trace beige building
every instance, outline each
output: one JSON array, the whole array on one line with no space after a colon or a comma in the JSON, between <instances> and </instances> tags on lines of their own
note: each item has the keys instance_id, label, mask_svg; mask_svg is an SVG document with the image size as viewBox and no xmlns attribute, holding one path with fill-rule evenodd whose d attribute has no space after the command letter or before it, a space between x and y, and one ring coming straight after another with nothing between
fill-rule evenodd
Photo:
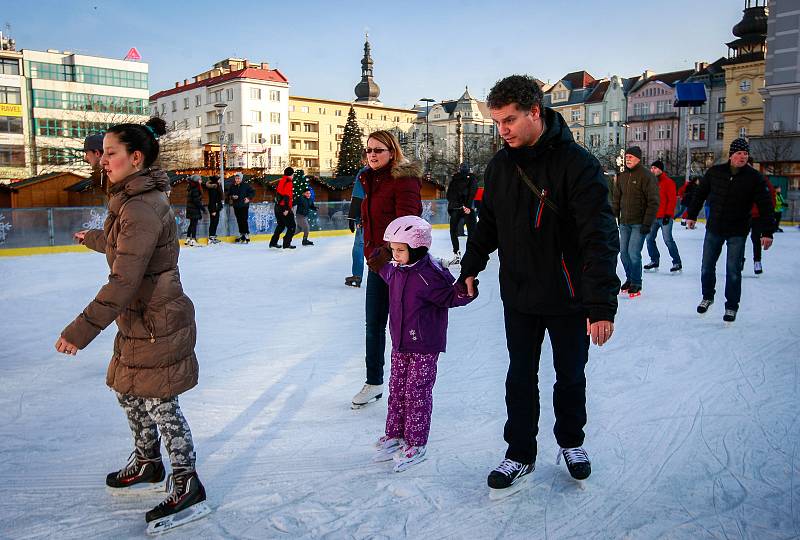
<instances>
[{"instance_id":1,"label":"beige building","mask_svg":"<svg viewBox=\"0 0 800 540\"><path fill-rule=\"evenodd\" d=\"M378 130L394 131L402 143L409 133L413 131L417 115L416 110L365 104L361 103L295 96L289 96L289 163L291 167L303 169L306 174L325 176L334 176L338 161L339 149L350 107L354 108L359 126L366 137L369 133Z\"/></svg>"},{"instance_id":2,"label":"beige building","mask_svg":"<svg viewBox=\"0 0 800 540\"><path fill-rule=\"evenodd\" d=\"M27 178L30 174L30 162L25 149L25 139L30 130L25 79L22 75L22 54L16 50L14 40L0 34L0 183L14 179Z\"/></svg>"},{"instance_id":3,"label":"beige building","mask_svg":"<svg viewBox=\"0 0 800 540\"><path fill-rule=\"evenodd\" d=\"M569 127L576 142L584 145L584 129L586 124L585 109L585 102L598 83L587 71L579 71L567 74L545 92L544 105L560 113Z\"/></svg>"}]
</instances>

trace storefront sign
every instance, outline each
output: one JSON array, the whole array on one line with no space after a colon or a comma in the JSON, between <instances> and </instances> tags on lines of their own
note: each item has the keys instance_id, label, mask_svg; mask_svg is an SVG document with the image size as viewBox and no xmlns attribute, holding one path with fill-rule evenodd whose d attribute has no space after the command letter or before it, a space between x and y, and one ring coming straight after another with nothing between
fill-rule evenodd
<instances>
[{"instance_id":1,"label":"storefront sign","mask_svg":"<svg viewBox=\"0 0 800 540\"><path fill-rule=\"evenodd\" d=\"M22 117L22 105L18 104L4 104L0 103L0 116L5 116Z\"/></svg>"}]
</instances>

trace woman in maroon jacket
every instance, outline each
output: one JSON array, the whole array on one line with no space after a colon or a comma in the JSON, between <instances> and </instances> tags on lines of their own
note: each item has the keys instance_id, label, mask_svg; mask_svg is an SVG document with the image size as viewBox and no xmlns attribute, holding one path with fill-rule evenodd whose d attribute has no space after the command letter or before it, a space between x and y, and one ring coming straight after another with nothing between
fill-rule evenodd
<instances>
[{"instance_id":1,"label":"woman in maroon jacket","mask_svg":"<svg viewBox=\"0 0 800 540\"><path fill-rule=\"evenodd\" d=\"M377 247L384 245L383 234L389 223L399 217L407 215L421 215L421 171L418 164L409 162L405 157L396 138L388 131L377 131L369 135L366 151L368 169L359 176L366 194L361 207L365 254L368 258ZM383 373L387 322L389 310L388 286L371 267L367 277L366 296L366 382L362 390L353 397L352 408L359 408L382 397L383 385Z\"/></svg>"}]
</instances>

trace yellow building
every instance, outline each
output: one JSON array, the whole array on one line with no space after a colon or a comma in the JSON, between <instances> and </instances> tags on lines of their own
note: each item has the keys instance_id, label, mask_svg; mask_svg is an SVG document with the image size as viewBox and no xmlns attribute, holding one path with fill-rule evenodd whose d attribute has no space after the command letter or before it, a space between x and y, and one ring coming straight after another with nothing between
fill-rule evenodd
<instances>
[{"instance_id":1,"label":"yellow building","mask_svg":"<svg viewBox=\"0 0 800 540\"><path fill-rule=\"evenodd\" d=\"M738 39L727 44L729 51L728 59L724 66L726 82L726 92L724 118L723 149L727 150L731 142L738 137L747 138L751 136L763 134L764 122L764 111L763 98L759 92L765 85L765 64L767 29L767 10L765 0L746 0L743 19L731 30Z\"/></svg>"},{"instance_id":2,"label":"yellow building","mask_svg":"<svg viewBox=\"0 0 800 540\"><path fill-rule=\"evenodd\" d=\"M339 149L350 107L354 108L359 126L366 137L369 133L378 130L396 131L401 139L413 129L417 114L415 110L324 99L293 96L289 96L289 162L291 167L303 169L305 173L322 176L334 176L338 161Z\"/></svg>"}]
</instances>

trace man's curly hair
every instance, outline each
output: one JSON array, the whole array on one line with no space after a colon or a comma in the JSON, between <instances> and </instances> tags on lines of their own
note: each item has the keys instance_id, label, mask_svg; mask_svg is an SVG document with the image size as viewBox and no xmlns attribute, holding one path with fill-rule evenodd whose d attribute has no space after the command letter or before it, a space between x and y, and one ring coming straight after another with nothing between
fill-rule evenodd
<instances>
[{"instance_id":1,"label":"man's curly hair","mask_svg":"<svg viewBox=\"0 0 800 540\"><path fill-rule=\"evenodd\" d=\"M487 98L487 104L490 109L499 109L515 102L519 110L530 111L533 106L538 106L540 113L543 112L543 93L541 89L534 78L526 75L511 75L495 83L490 92Z\"/></svg>"}]
</instances>

